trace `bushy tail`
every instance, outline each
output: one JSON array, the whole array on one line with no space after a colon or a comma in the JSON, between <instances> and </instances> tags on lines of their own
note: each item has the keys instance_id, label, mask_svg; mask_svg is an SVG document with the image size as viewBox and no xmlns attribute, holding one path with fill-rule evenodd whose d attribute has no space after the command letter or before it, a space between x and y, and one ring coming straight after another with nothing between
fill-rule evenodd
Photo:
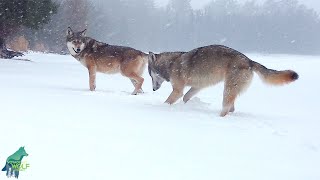
<instances>
[{"instance_id":1,"label":"bushy tail","mask_svg":"<svg viewBox=\"0 0 320 180\"><path fill-rule=\"evenodd\" d=\"M7 171L7 162L6 164L2 170L3 171Z\"/></svg>"},{"instance_id":2,"label":"bushy tail","mask_svg":"<svg viewBox=\"0 0 320 180\"><path fill-rule=\"evenodd\" d=\"M269 69L262 65L256 62L252 61L253 66L252 67L253 69L265 83L273 85L281 85L290 83L298 79L299 77L299 75L295 72L291 70L280 71Z\"/></svg>"}]
</instances>

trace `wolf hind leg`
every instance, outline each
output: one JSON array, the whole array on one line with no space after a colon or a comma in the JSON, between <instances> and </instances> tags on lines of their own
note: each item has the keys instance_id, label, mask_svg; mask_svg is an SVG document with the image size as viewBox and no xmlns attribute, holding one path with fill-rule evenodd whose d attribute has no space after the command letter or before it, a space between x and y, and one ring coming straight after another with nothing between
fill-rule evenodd
<instances>
[{"instance_id":1,"label":"wolf hind leg","mask_svg":"<svg viewBox=\"0 0 320 180\"><path fill-rule=\"evenodd\" d=\"M7 161L6 164L4 168L3 167L2 171L6 171L6 175L7 177L11 177L13 174L12 167Z\"/></svg>"},{"instance_id":2,"label":"wolf hind leg","mask_svg":"<svg viewBox=\"0 0 320 180\"><path fill-rule=\"evenodd\" d=\"M144 81L144 78L135 73L131 73L128 77L127 75L128 79L129 77L130 79L133 84L135 88L133 92L132 91L132 95L136 95L140 93L143 93L142 89L142 85Z\"/></svg>"},{"instance_id":3,"label":"wolf hind leg","mask_svg":"<svg viewBox=\"0 0 320 180\"><path fill-rule=\"evenodd\" d=\"M225 81L223 97L223 107L220 116L222 117L226 116L229 112L234 112L235 110L235 102L236 98L240 95L240 93L247 89L251 82L253 75L252 71L247 69L241 69L243 70L234 71L228 74L227 75Z\"/></svg>"},{"instance_id":4,"label":"wolf hind leg","mask_svg":"<svg viewBox=\"0 0 320 180\"><path fill-rule=\"evenodd\" d=\"M202 89L199 88L191 87L189 91L184 95L183 100L186 104L193 96L194 96Z\"/></svg>"},{"instance_id":5,"label":"wolf hind leg","mask_svg":"<svg viewBox=\"0 0 320 180\"><path fill-rule=\"evenodd\" d=\"M235 108L234 104L233 104L229 111L230 112L232 113L235 112Z\"/></svg>"},{"instance_id":6,"label":"wolf hind leg","mask_svg":"<svg viewBox=\"0 0 320 180\"><path fill-rule=\"evenodd\" d=\"M233 105L238 94L235 92L227 92L225 89L224 93L223 104L223 108L220 114L221 117L223 117L227 115L230 111Z\"/></svg>"},{"instance_id":7,"label":"wolf hind leg","mask_svg":"<svg viewBox=\"0 0 320 180\"><path fill-rule=\"evenodd\" d=\"M135 87L137 83L134 79L130 79L130 80L132 83L134 87Z\"/></svg>"},{"instance_id":8,"label":"wolf hind leg","mask_svg":"<svg viewBox=\"0 0 320 180\"><path fill-rule=\"evenodd\" d=\"M7 177L11 177L11 168L7 168L6 171L6 175Z\"/></svg>"},{"instance_id":9,"label":"wolf hind leg","mask_svg":"<svg viewBox=\"0 0 320 180\"><path fill-rule=\"evenodd\" d=\"M136 95L140 93L143 93L142 86L144 82L144 78L142 76L145 65L143 62L143 58L142 60L140 56L136 56L138 57L124 59L126 60L121 64L120 71L122 75L129 78L133 84L135 89L134 90L132 93L132 95Z\"/></svg>"},{"instance_id":10,"label":"wolf hind leg","mask_svg":"<svg viewBox=\"0 0 320 180\"><path fill-rule=\"evenodd\" d=\"M130 79L134 87L136 88L137 83L134 79ZM144 93L143 89L141 88L138 92L138 94L143 93Z\"/></svg>"},{"instance_id":11,"label":"wolf hind leg","mask_svg":"<svg viewBox=\"0 0 320 180\"><path fill-rule=\"evenodd\" d=\"M6 176L8 177L12 177L13 175L13 168L12 167L8 167L7 169Z\"/></svg>"}]
</instances>

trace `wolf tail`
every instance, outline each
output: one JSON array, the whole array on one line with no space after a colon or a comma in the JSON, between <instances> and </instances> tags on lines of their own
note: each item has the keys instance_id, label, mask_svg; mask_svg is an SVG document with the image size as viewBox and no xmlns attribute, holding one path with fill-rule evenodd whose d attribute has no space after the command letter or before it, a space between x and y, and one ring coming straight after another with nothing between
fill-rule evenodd
<instances>
[{"instance_id":1,"label":"wolf tail","mask_svg":"<svg viewBox=\"0 0 320 180\"><path fill-rule=\"evenodd\" d=\"M295 71L289 70L280 71L269 69L262 65L256 62L252 61L251 60L253 71L255 71L264 82L268 84L275 85L282 85L290 83L298 79L299 77L299 76Z\"/></svg>"},{"instance_id":2,"label":"wolf tail","mask_svg":"<svg viewBox=\"0 0 320 180\"><path fill-rule=\"evenodd\" d=\"M7 171L7 162L6 164L2 170L3 171Z\"/></svg>"}]
</instances>

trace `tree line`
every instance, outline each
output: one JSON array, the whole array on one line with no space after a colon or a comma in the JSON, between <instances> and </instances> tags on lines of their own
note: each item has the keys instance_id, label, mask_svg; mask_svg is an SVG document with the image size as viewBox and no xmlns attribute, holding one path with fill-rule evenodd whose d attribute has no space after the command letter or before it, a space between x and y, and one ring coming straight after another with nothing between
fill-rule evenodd
<instances>
[{"instance_id":1,"label":"tree line","mask_svg":"<svg viewBox=\"0 0 320 180\"><path fill-rule=\"evenodd\" d=\"M52 2L58 7L50 11L48 23L35 23L42 27L32 28L23 28L17 33L25 35L30 42L42 42L49 52L66 53L65 36L66 28L69 26L76 30L88 29L89 35L98 40L112 44L129 46L146 51L181 51L190 50L196 47L212 44L222 44L247 52L280 53L305 54L320 54L320 48L320 19L317 12L301 4L296 0L266 0L263 4L258 4L253 0L241 3L236 0L213 0L198 11L191 8L190 0L170 0L167 6L158 8L153 0L56 0ZM1 30L1 17L0 19L0 32ZM17 1L15 0L3 0L7 1Z\"/></svg>"}]
</instances>

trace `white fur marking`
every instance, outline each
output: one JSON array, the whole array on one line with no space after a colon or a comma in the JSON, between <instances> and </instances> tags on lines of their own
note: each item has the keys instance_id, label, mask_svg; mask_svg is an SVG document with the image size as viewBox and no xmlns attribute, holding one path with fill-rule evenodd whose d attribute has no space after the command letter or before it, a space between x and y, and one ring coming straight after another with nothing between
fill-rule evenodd
<instances>
[{"instance_id":1,"label":"white fur marking","mask_svg":"<svg viewBox=\"0 0 320 180\"><path fill-rule=\"evenodd\" d=\"M151 74L153 86L154 88L157 87L158 84L160 84L160 85L164 82L164 78L163 78L153 71L151 71Z\"/></svg>"},{"instance_id":2,"label":"white fur marking","mask_svg":"<svg viewBox=\"0 0 320 180\"><path fill-rule=\"evenodd\" d=\"M87 65L85 59L80 59L80 62L83 66L87 67Z\"/></svg>"},{"instance_id":3,"label":"white fur marking","mask_svg":"<svg viewBox=\"0 0 320 180\"><path fill-rule=\"evenodd\" d=\"M77 47L76 48L72 42L67 42L67 46L70 53L70 54L74 56L78 55L79 54L74 51L78 48ZM84 50L85 46L85 45L83 42L80 47L80 52L82 52Z\"/></svg>"},{"instance_id":4,"label":"white fur marking","mask_svg":"<svg viewBox=\"0 0 320 180\"><path fill-rule=\"evenodd\" d=\"M77 53L73 50L75 47L72 42L67 42L67 46L70 53L70 54L74 56L75 55L77 55Z\"/></svg>"},{"instance_id":5,"label":"white fur marking","mask_svg":"<svg viewBox=\"0 0 320 180\"><path fill-rule=\"evenodd\" d=\"M83 42L80 47L80 52L82 52L84 50L85 46L85 44Z\"/></svg>"}]
</instances>

